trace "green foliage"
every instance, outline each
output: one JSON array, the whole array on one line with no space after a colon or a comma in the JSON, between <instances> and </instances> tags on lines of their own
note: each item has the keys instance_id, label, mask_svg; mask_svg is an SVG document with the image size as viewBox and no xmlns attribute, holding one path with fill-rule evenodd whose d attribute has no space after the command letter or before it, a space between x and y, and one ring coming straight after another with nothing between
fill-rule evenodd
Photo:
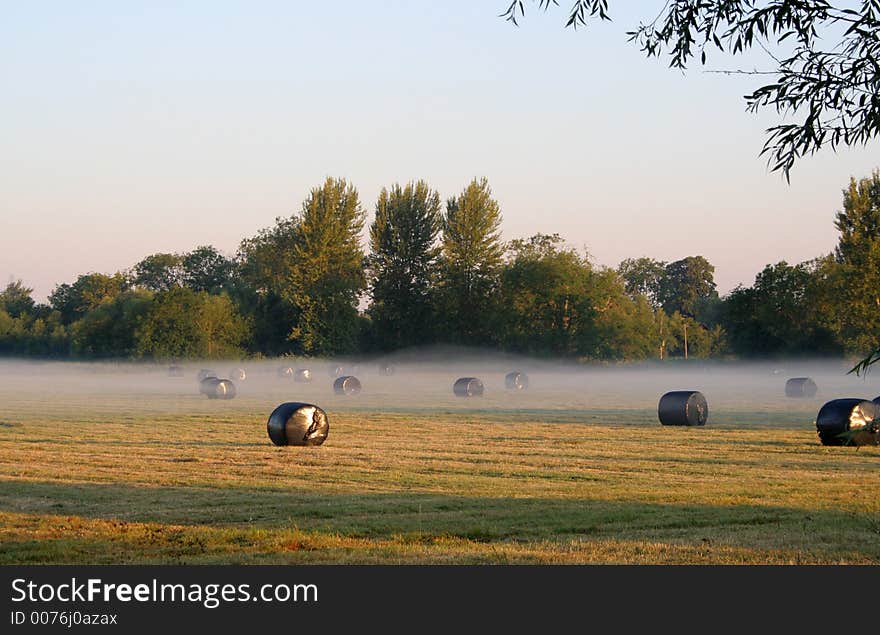
<instances>
[{"instance_id":1,"label":"green foliage","mask_svg":"<svg viewBox=\"0 0 880 635\"><path fill-rule=\"evenodd\" d=\"M164 253L158 253L146 257L134 266L133 284L138 287L155 292L166 291L181 285L183 272L182 267L182 257L176 254Z\"/></svg>"},{"instance_id":2,"label":"green foliage","mask_svg":"<svg viewBox=\"0 0 880 635\"><path fill-rule=\"evenodd\" d=\"M851 179L848 189L843 192L843 210L837 213L834 224L840 232L839 242L835 254L839 267L836 291L845 310L840 312L838 324L841 337L848 351L864 354L877 348L880 341L880 171L874 171L870 177L859 180Z\"/></svg>"},{"instance_id":3,"label":"green foliage","mask_svg":"<svg viewBox=\"0 0 880 635\"><path fill-rule=\"evenodd\" d=\"M770 107L784 121L769 128L762 154L769 155L769 166L787 176L798 159L826 147L864 144L880 134L880 7L875 0L863 0L857 10L851 3L831 3L824 0L700 0L668 0L656 16L651 15L627 36L648 58L668 54L670 67L684 71L697 57L703 66L716 51L731 56L761 54L771 70L739 71L756 76L774 76L745 97L748 111L754 112ZM585 26L592 17L610 21L607 0L573 0L566 26ZM515 23L524 13L523 0L513 0L502 15ZM557 0L536 0L540 7L547 10Z\"/></svg>"},{"instance_id":4,"label":"green foliage","mask_svg":"<svg viewBox=\"0 0 880 635\"><path fill-rule=\"evenodd\" d=\"M551 354L563 356L576 356L583 350L585 341L590 336L594 311L588 295L591 271L590 263L574 250L563 247L561 238L557 235L538 234L527 240L514 240L508 244L509 262L502 272L501 295L504 311L503 343L507 349L530 354Z\"/></svg>"},{"instance_id":5,"label":"green foliage","mask_svg":"<svg viewBox=\"0 0 880 635\"><path fill-rule=\"evenodd\" d=\"M662 277L659 289L659 299L666 313L672 314L677 311L690 317L695 317L701 301L716 295L714 279L714 267L703 256L692 256L671 263L666 266L665 276Z\"/></svg>"},{"instance_id":6,"label":"green foliage","mask_svg":"<svg viewBox=\"0 0 880 635\"><path fill-rule=\"evenodd\" d=\"M666 273L667 263L659 261L646 257L629 258L622 261L618 266L617 271L624 281L626 292L634 299L639 295L644 296L654 308L659 307L661 291Z\"/></svg>"},{"instance_id":7,"label":"green foliage","mask_svg":"<svg viewBox=\"0 0 880 635\"><path fill-rule=\"evenodd\" d=\"M33 289L25 287L21 280L10 282L0 294L0 308L12 317L16 319L29 314L34 310L35 303L31 296Z\"/></svg>"},{"instance_id":8,"label":"green foliage","mask_svg":"<svg viewBox=\"0 0 880 635\"><path fill-rule=\"evenodd\" d=\"M358 344L360 327L357 308L358 300L366 284L364 269L365 256L360 245L360 234L363 229L365 216L359 201L357 190L343 179L328 178L321 187L313 189L303 205L301 214L296 224L289 281L281 295L299 310L299 320L290 333L303 352L310 355L328 355L353 352Z\"/></svg>"},{"instance_id":9,"label":"green foliage","mask_svg":"<svg viewBox=\"0 0 880 635\"><path fill-rule=\"evenodd\" d=\"M828 321L833 315L833 308L823 297L827 291L826 263L822 259L792 266L783 261L774 265L767 265L756 277L754 286L750 288L737 287L726 298L724 322L730 334L731 345L736 352L746 355L817 353L835 353L839 351Z\"/></svg>"},{"instance_id":10,"label":"green foliage","mask_svg":"<svg viewBox=\"0 0 880 635\"><path fill-rule=\"evenodd\" d=\"M402 187L398 184L381 191L376 204L374 221L370 227L370 253L368 265L372 301L369 310L373 343L381 350L392 350L427 343L432 331L433 292L436 280L435 268L439 251L435 243L441 226L440 195L422 180Z\"/></svg>"},{"instance_id":11,"label":"green foliage","mask_svg":"<svg viewBox=\"0 0 880 635\"><path fill-rule=\"evenodd\" d=\"M260 231L255 237L243 240L238 250L238 277L232 286L232 294L243 313L250 318L253 325L252 341L257 350L270 355L281 355L300 352L289 338L291 330L298 320L300 312L288 299L293 295L289 287L292 272L294 268L293 247L297 239L298 217L277 218L274 226Z\"/></svg>"},{"instance_id":12,"label":"green foliage","mask_svg":"<svg viewBox=\"0 0 880 635\"><path fill-rule=\"evenodd\" d=\"M183 285L195 291L203 291L211 293L219 293L231 285L235 267L234 262L221 254L212 246L201 246L183 255L181 259L181 281Z\"/></svg>"},{"instance_id":13,"label":"green foliage","mask_svg":"<svg viewBox=\"0 0 880 635\"><path fill-rule=\"evenodd\" d=\"M74 355L81 357L94 358L132 357L137 355L137 332L152 306L153 292L141 290L128 290L120 293L111 299L101 301L85 313L81 319L70 325L71 349Z\"/></svg>"},{"instance_id":14,"label":"green foliage","mask_svg":"<svg viewBox=\"0 0 880 635\"><path fill-rule=\"evenodd\" d=\"M71 284L65 283L57 286L49 296L49 301L52 308L60 312L62 320L65 324L69 324L81 318L88 312L107 302L112 301L129 286L125 276L121 273L117 273L111 276L99 273L90 273L79 276L75 282Z\"/></svg>"},{"instance_id":15,"label":"green foliage","mask_svg":"<svg viewBox=\"0 0 880 635\"><path fill-rule=\"evenodd\" d=\"M155 295L147 310L139 321L139 325L134 332L135 338L134 355L138 357L150 357L156 359L189 358L221 358L241 355L249 333L249 325L246 319L242 318L227 295L211 295L205 292L196 292L184 287L177 287Z\"/></svg>"},{"instance_id":16,"label":"green foliage","mask_svg":"<svg viewBox=\"0 0 880 635\"><path fill-rule=\"evenodd\" d=\"M472 180L459 196L448 199L446 212L443 218L438 299L439 312L445 316L442 324L447 340L455 343L486 344L494 340L494 320L497 313L496 294L500 281L500 274L504 251L500 236L501 213L499 204L492 197L487 178Z\"/></svg>"}]
</instances>

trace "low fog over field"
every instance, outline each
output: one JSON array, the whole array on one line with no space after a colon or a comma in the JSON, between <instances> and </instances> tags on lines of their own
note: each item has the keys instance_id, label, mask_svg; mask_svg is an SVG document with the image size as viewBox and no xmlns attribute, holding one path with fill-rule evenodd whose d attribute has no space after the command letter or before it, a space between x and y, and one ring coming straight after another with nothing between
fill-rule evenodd
<instances>
[{"instance_id":1,"label":"low fog over field","mask_svg":"<svg viewBox=\"0 0 880 635\"><path fill-rule=\"evenodd\" d=\"M253 361L210 361L181 363L175 372L167 364L144 363L0 361L0 419L10 417L3 404L32 407L51 406L54 411L68 402L73 410L87 403L90 410L101 409L102 400L118 409L121 397L137 411L207 415L224 410L268 414L283 401L303 401L318 404L332 417L334 411L393 414L468 411L514 420L524 415L539 420L600 424L639 423L658 425L656 407L661 394L673 390L699 390L707 397L710 415L707 425L735 426L780 423L811 425L822 402L841 397L875 398L880 392L880 372L861 376L846 373L853 366L851 361L720 362L675 360L658 363L589 365L533 359L463 350L436 349L371 359L320 359L288 358ZM210 400L200 393L197 376L202 369L233 381L238 395L232 400ZM819 387L815 398L786 398L784 385L790 377L811 377ZM482 379L486 391L482 397L458 398L453 393L453 382L462 376ZM356 375L364 389L354 396L334 395L333 382L340 375ZM528 375L529 389L515 392L505 388L505 374L515 371ZM286 368L310 370L311 381L303 384L281 370ZM244 370L245 379L236 379L238 370Z\"/></svg>"}]
</instances>

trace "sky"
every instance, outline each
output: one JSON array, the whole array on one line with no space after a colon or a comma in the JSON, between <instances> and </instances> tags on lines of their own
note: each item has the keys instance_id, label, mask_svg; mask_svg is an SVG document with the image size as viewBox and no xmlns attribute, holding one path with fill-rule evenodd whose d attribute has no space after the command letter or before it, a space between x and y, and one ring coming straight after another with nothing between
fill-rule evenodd
<instances>
[{"instance_id":1,"label":"sky","mask_svg":"<svg viewBox=\"0 0 880 635\"><path fill-rule=\"evenodd\" d=\"M864 178L880 166L880 144L822 152L797 164L789 184L759 156L766 128L778 121L773 113L746 113L743 96L757 86L755 78L706 73L698 65L684 73L669 69L665 60L646 59L624 34L659 11L662 2L611 2L612 23L595 23L585 30L564 29L567 3L545 14L526 3L527 15L518 28L499 18L506 0L277 2L183 1L120 2L3 2L0 42L0 283L21 279L42 302L57 285L89 272L113 273L157 252L184 252L207 243L232 256L243 239L298 211L310 190L329 176L345 177L357 187L369 222L380 188L423 178L445 198L458 194L472 178L486 176L502 209L504 240L558 232L572 246L588 251L596 265L615 266L624 258L646 256L666 262L701 254L715 266L715 280L722 295L739 284L750 285L766 264L807 260L831 251L838 238L832 222L850 178ZM743 61L710 58L709 69L743 68Z\"/></svg>"}]
</instances>

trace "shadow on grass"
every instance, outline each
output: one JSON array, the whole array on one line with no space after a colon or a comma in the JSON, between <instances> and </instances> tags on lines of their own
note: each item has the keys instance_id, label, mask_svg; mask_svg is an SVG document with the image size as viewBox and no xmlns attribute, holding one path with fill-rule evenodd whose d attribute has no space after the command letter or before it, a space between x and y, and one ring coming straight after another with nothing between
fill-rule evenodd
<instances>
[{"instance_id":1,"label":"shadow on grass","mask_svg":"<svg viewBox=\"0 0 880 635\"><path fill-rule=\"evenodd\" d=\"M399 540L401 536L458 538L481 543L567 542L574 539L670 542L697 545L718 541L743 548L804 550L829 556L857 553L871 561L880 562L880 519L877 514L762 506L716 506L649 504L633 501L608 501L577 499L509 498L437 495L414 493L340 495L308 492L309 484L303 482L301 491L285 492L243 488L146 487L117 484L83 484L6 480L0 482L0 512L225 529L241 529L267 532L295 530L360 539Z\"/></svg>"}]
</instances>

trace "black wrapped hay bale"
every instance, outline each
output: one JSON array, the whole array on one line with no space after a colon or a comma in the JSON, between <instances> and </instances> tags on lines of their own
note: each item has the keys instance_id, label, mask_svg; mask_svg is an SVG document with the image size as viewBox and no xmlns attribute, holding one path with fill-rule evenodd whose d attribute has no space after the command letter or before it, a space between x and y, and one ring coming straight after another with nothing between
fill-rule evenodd
<instances>
[{"instance_id":1,"label":"black wrapped hay bale","mask_svg":"<svg viewBox=\"0 0 880 635\"><path fill-rule=\"evenodd\" d=\"M231 399L235 397L236 393L236 388L232 381L225 379L220 379L216 377L207 377L200 382L200 393L205 395L210 399Z\"/></svg>"},{"instance_id":2,"label":"black wrapped hay bale","mask_svg":"<svg viewBox=\"0 0 880 635\"><path fill-rule=\"evenodd\" d=\"M295 372L293 368L289 366L282 366L277 370L278 377L283 378L293 378Z\"/></svg>"},{"instance_id":3,"label":"black wrapped hay bale","mask_svg":"<svg viewBox=\"0 0 880 635\"><path fill-rule=\"evenodd\" d=\"M177 365L170 365L168 369L168 377L182 377L184 374L183 368Z\"/></svg>"},{"instance_id":4,"label":"black wrapped hay bale","mask_svg":"<svg viewBox=\"0 0 880 635\"><path fill-rule=\"evenodd\" d=\"M294 381L301 383L308 383L312 381L312 374L310 369L296 369L293 375Z\"/></svg>"},{"instance_id":5,"label":"black wrapped hay bale","mask_svg":"<svg viewBox=\"0 0 880 635\"><path fill-rule=\"evenodd\" d=\"M216 372L212 370L208 369L201 369L197 375L197 380L200 382L207 378L216 378L217 376Z\"/></svg>"},{"instance_id":6,"label":"black wrapped hay bale","mask_svg":"<svg viewBox=\"0 0 880 635\"><path fill-rule=\"evenodd\" d=\"M362 387L361 383L355 376L340 376L334 382L333 388L335 394L348 396L360 394Z\"/></svg>"},{"instance_id":7,"label":"black wrapped hay bale","mask_svg":"<svg viewBox=\"0 0 880 635\"><path fill-rule=\"evenodd\" d=\"M856 445L875 445L880 444L880 435L877 431L875 420L880 414L880 405L874 401L869 401L857 398L842 398L827 402L820 409L816 419L817 432L822 445L831 446Z\"/></svg>"},{"instance_id":8,"label":"black wrapped hay bale","mask_svg":"<svg viewBox=\"0 0 880 635\"><path fill-rule=\"evenodd\" d=\"M708 420L708 405L703 393L696 391L672 391L663 395L659 401L658 410L659 419L662 425L689 426L703 426Z\"/></svg>"},{"instance_id":9,"label":"black wrapped hay bale","mask_svg":"<svg viewBox=\"0 0 880 635\"><path fill-rule=\"evenodd\" d=\"M786 383L785 388L785 393L787 397L798 398L810 398L815 396L817 392L817 384L809 377L790 378Z\"/></svg>"},{"instance_id":10,"label":"black wrapped hay bale","mask_svg":"<svg viewBox=\"0 0 880 635\"><path fill-rule=\"evenodd\" d=\"M246 372L243 368L238 368L230 370L230 378L237 381L245 381L247 376Z\"/></svg>"},{"instance_id":11,"label":"black wrapped hay bale","mask_svg":"<svg viewBox=\"0 0 880 635\"><path fill-rule=\"evenodd\" d=\"M321 445L327 438L329 431L329 422L325 411L319 407L312 404L293 402L288 402L280 405L271 413L267 425L268 434L273 444L280 446L292 445L301 446Z\"/></svg>"},{"instance_id":12,"label":"black wrapped hay bale","mask_svg":"<svg viewBox=\"0 0 880 635\"><path fill-rule=\"evenodd\" d=\"M454 394L459 397L466 397L483 396L484 388L482 381L480 379L471 377L463 377L455 381L453 388Z\"/></svg>"},{"instance_id":13,"label":"black wrapped hay bale","mask_svg":"<svg viewBox=\"0 0 880 635\"><path fill-rule=\"evenodd\" d=\"M519 391L526 390L529 385L529 377L524 373L514 371L505 375L505 386L507 390Z\"/></svg>"}]
</instances>

